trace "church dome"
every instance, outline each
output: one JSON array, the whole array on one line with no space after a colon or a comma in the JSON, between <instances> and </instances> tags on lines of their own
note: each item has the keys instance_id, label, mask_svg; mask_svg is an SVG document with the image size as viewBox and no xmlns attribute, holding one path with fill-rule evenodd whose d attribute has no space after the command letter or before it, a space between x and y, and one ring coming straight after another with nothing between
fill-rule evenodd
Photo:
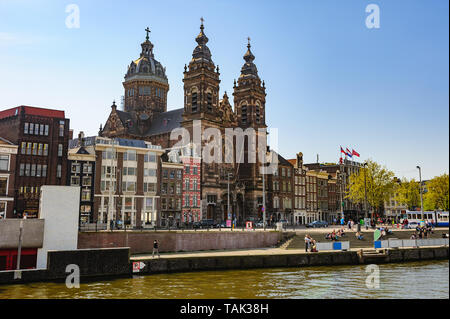
<instances>
[{"instance_id":1,"label":"church dome","mask_svg":"<svg viewBox=\"0 0 450 319\"><path fill-rule=\"evenodd\" d=\"M153 49L153 44L149 40L149 34L150 30L148 28L146 29L147 33L146 40L141 44L142 50L139 58L131 62L128 68L127 72L125 76L125 80L138 79L140 78L145 79L151 79L158 80L164 83L168 83L165 67L159 62L154 58Z\"/></svg>"},{"instance_id":2,"label":"church dome","mask_svg":"<svg viewBox=\"0 0 450 319\"><path fill-rule=\"evenodd\" d=\"M248 43L247 47L248 49L244 56L243 57L245 61L245 62L241 69L241 73L240 78L259 78L258 75L257 67L256 66L253 62L255 58L255 57L251 51L250 38L248 38Z\"/></svg>"}]
</instances>

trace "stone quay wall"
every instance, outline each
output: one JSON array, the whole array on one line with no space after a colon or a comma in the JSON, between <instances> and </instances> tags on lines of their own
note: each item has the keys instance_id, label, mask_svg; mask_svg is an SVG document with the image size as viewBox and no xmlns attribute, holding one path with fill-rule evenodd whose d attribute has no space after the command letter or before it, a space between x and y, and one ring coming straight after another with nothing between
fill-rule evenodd
<instances>
[{"instance_id":1,"label":"stone quay wall","mask_svg":"<svg viewBox=\"0 0 450 319\"><path fill-rule=\"evenodd\" d=\"M193 251L247 249L273 247L296 233L285 233L274 231L171 231L128 231L130 232L116 231L111 232L104 231L100 232L80 232L78 239L78 249L97 248L126 247L130 247L130 254L151 253L153 248L153 242L155 239L159 241L159 248L160 252L174 252Z\"/></svg>"}]
</instances>

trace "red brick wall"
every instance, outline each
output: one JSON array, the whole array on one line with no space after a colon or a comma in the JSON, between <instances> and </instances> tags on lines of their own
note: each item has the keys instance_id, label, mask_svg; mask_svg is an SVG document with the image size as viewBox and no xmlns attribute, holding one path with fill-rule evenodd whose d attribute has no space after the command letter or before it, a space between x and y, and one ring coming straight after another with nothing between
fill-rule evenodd
<instances>
[{"instance_id":1,"label":"red brick wall","mask_svg":"<svg viewBox=\"0 0 450 319\"><path fill-rule=\"evenodd\" d=\"M153 242L156 239L160 242L160 252L189 251L207 250L218 249L241 249L270 247L277 244L281 235L277 232L269 232L251 231L247 232L213 231L183 232L147 232L105 232L79 233L78 242L78 249L93 248L129 247L132 254L152 252Z\"/></svg>"}]
</instances>

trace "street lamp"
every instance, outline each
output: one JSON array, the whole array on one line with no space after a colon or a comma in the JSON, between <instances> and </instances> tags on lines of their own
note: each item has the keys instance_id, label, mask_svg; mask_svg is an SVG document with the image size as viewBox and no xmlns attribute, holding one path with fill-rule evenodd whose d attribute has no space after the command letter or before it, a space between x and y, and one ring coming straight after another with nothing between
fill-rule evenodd
<instances>
[{"instance_id":1,"label":"street lamp","mask_svg":"<svg viewBox=\"0 0 450 319\"><path fill-rule=\"evenodd\" d=\"M423 198L422 183L421 172L421 168L420 166L416 166L419 171L419 180L420 180L419 184L419 188L421 200L421 217L422 221L424 219L423 204Z\"/></svg>"},{"instance_id":2,"label":"street lamp","mask_svg":"<svg viewBox=\"0 0 450 319\"><path fill-rule=\"evenodd\" d=\"M365 198L364 203L365 217L365 221L366 221L368 217L367 204L367 194L366 177L366 166L368 165L366 161L363 166L364 166L364 194ZM366 225L366 230L368 227L366 223Z\"/></svg>"}]
</instances>

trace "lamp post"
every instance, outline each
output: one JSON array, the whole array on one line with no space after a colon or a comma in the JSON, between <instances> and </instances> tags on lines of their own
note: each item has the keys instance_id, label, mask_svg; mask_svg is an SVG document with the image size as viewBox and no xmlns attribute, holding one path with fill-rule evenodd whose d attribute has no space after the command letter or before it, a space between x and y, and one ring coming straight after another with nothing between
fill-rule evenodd
<instances>
[{"instance_id":1,"label":"lamp post","mask_svg":"<svg viewBox=\"0 0 450 319\"><path fill-rule=\"evenodd\" d=\"M417 168L419 171L419 187L421 202L421 217L422 221L424 219L423 204L423 197L422 184L421 171L421 167L419 166L417 166Z\"/></svg>"},{"instance_id":2,"label":"lamp post","mask_svg":"<svg viewBox=\"0 0 450 319\"><path fill-rule=\"evenodd\" d=\"M366 177L366 166L368 165L366 161L363 166L364 166L364 200L364 205L365 215L364 213L365 218L365 222L366 230L368 229L368 225L366 223L367 217L368 219L367 202L367 194Z\"/></svg>"},{"instance_id":3,"label":"lamp post","mask_svg":"<svg viewBox=\"0 0 450 319\"><path fill-rule=\"evenodd\" d=\"M227 215L228 219L231 219L230 210L230 177L231 173L228 173L227 178L228 176L228 183L227 188L228 186L227 193L227 202L228 200L227 209Z\"/></svg>"}]
</instances>

